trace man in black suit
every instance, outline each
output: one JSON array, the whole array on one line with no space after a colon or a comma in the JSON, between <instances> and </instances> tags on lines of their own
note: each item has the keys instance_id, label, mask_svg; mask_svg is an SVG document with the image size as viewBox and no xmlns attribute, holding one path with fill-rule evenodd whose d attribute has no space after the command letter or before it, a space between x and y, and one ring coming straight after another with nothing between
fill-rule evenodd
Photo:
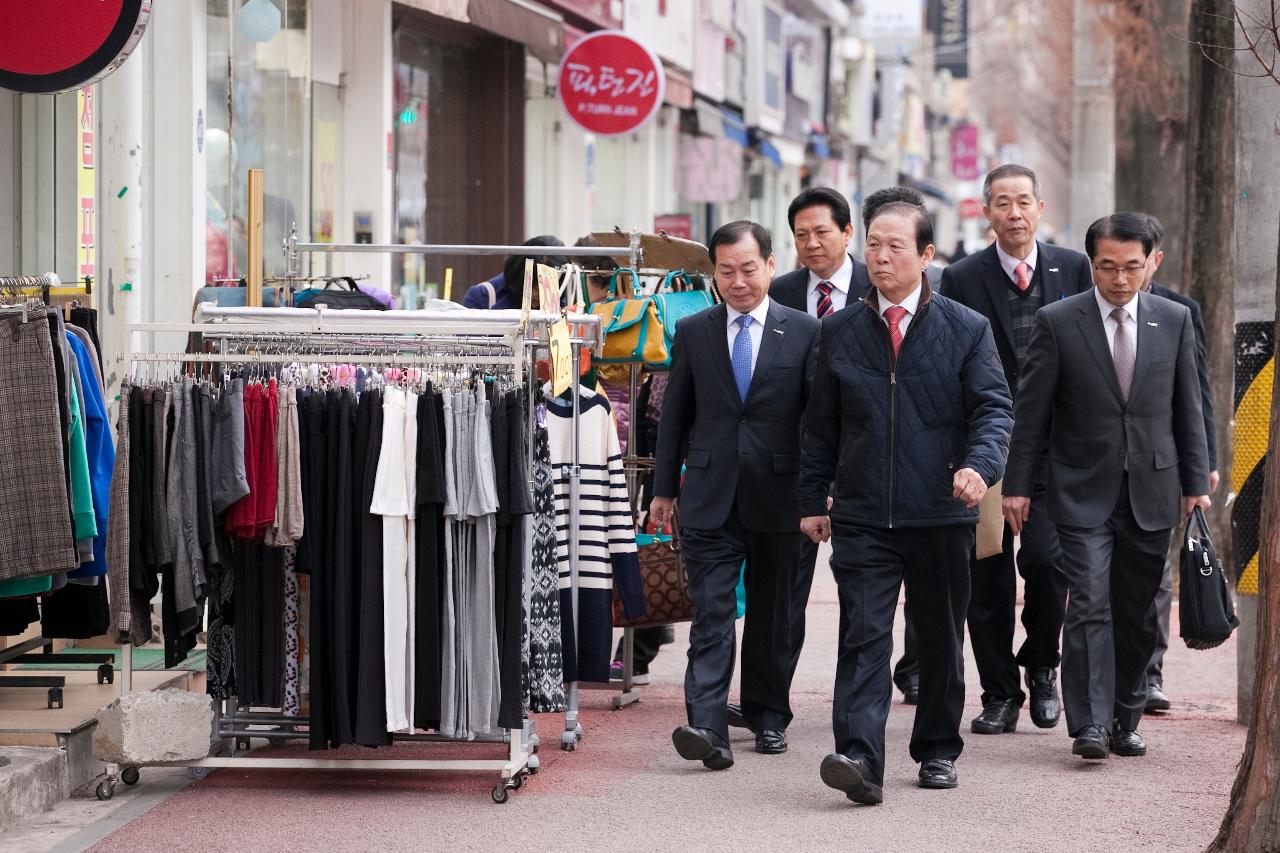
<instances>
[{"instance_id":1,"label":"man in black suit","mask_svg":"<svg viewBox=\"0 0 1280 853\"><path fill-rule=\"evenodd\" d=\"M1074 754L1089 759L1146 754L1146 745L1136 731L1146 700L1146 671L1157 640L1147 617L1161 580L1171 531L1194 506L1208 507L1208 465L1191 315L1187 307L1141 291L1154 240L1143 215L1119 213L1095 221L1085 235L1097 288L1048 305L1037 314L1016 403L1015 424L1003 494L1003 513L1016 534L1040 511L1031 501L1045 443L1050 446L1047 517L1057 527L1069 596L1063 636L1063 697Z\"/></svg>"},{"instance_id":2,"label":"man in black suit","mask_svg":"<svg viewBox=\"0 0 1280 853\"><path fill-rule=\"evenodd\" d=\"M772 302L767 295L775 264L768 232L756 223L741 221L722 226L712 235L708 250L723 303L678 322L671 369L658 431L651 517L660 528L672 515L674 500L679 492L679 534L696 612L691 626L685 688L688 723L672 732L678 754L712 769L726 769L734 764L728 740L728 694L735 661L736 584L745 560L746 610L742 650L741 714L756 733L755 750L770 755L787 751L785 731L792 717L789 701L791 596L801 551L797 490L802 413L807 402L816 354L818 320ZM683 486L679 486L681 463L687 467Z\"/></svg>"},{"instance_id":3,"label":"man in black suit","mask_svg":"<svg viewBox=\"0 0 1280 853\"><path fill-rule=\"evenodd\" d=\"M982 735L1014 732L1026 696L1020 687L1019 666L1025 668L1032 720L1037 727L1050 728L1059 723L1060 705L1056 686L1060 636L1066 604L1065 584L1060 571L1060 550L1055 531L1043 511L1047 460L1042 458L1031 497L1037 508L1022 532L1016 567L1024 580L1023 624L1028 637L1014 657L1013 649L1016 600L1013 529L1005 526L1002 553L973 562L973 585L968 620L970 635L982 687L983 712L971 722L971 731ZM992 170L983 181L984 211L997 236L991 246L948 267L942 274L940 292L986 316L990 320L1008 384L1015 398L1036 312L1042 307L1091 288L1092 282L1086 256L1036 240L1036 230L1045 206L1034 171L1009 163Z\"/></svg>"},{"instance_id":4,"label":"man in black suit","mask_svg":"<svg viewBox=\"0 0 1280 853\"><path fill-rule=\"evenodd\" d=\"M1148 262L1144 290L1186 306L1191 314L1196 341L1196 364L1201 392L1201 400L1209 464L1209 494L1215 493L1220 480L1217 464L1217 452L1212 395L1208 377L1206 336L1200 304L1196 300L1156 283L1154 277L1163 261L1164 226L1155 216L1146 215L1147 224L1152 233L1154 247ZM1157 643L1147 671L1147 711L1167 711L1172 704L1163 690L1163 658L1169 643L1169 626L1172 596L1172 575L1174 570L1172 562L1167 560L1164 574L1148 619L1157 632Z\"/></svg>"},{"instance_id":5,"label":"man in black suit","mask_svg":"<svg viewBox=\"0 0 1280 853\"><path fill-rule=\"evenodd\" d=\"M954 788L958 783L954 763L964 745L959 730L964 701L963 637L978 501L1003 472L1012 418L1011 401L987 319L930 289L923 271L933 256L932 225L922 209L899 201L880 208L868 231L866 256L875 291L823 321L817 369L805 419L804 459L801 475L801 528L813 541L833 540L833 571L839 588L841 636L832 716L836 751L822 760L822 782L864 805L882 802L886 721L892 692L889 668L892 624L904 578L920 639L920 693L910 747L912 758L921 763L918 783L925 788Z\"/></svg>"}]
</instances>

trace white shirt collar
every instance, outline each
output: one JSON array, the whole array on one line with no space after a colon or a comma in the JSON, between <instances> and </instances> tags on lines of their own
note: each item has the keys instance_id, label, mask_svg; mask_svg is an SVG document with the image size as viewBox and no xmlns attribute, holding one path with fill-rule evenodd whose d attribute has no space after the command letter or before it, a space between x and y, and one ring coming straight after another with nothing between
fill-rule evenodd
<instances>
[{"instance_id":1,"label":"white shirt collar","mask_svg":"<svg viewBox=\"0 0 1280 853\"><path fill-rule=\"evenodd\" d=\"M1016 280L1016 269L1019 263L1023 262L1006 253L1001 247L997 240L995 246L1002 268L1011 280ZM1031 275L1034 275L1038 259L1038 242L1033 241L1032 249L1025 260L1031 271Z\"/></svg>"},{"instance_id":2,"label":"white shirt collar","mask_svg":"<svg viewBox=\"0 0 1280 853\"><path fill-rule=\"evenodd\" d=\"M1114 306L1103 297L1095 285L1093 290L1103 321L1110 319L1111 312L1117 307L1122 307L1129 315L1131 320L1136 323L1138 310L1138 294L1136 293L1129 303L1123 306Z\"/></svg>"},{"instance_id":3,"label":"white shirt collar","mask_svg":"<svg viewBox=\"0 0 1280 853\"><path fill-rule=\"evenodd\" d=\"M909 317L913 317L917 312L922 292L922 285L918 285L899 305L906 309ZM882 293L878 293L879 307L879 314L883 317L885 311L894 304L888 301Z\"/></svg>"},{"instance_id":4,"label":"white shirt collar","mask_svg":"<svg viewBox=\"0 0 1280 853\"><path fill-rule=\"evenodd\" d=\"M755 308L748 312L758 326L763 328L766 323L768 313L770 306L770 299L767 295ZM728 324L731 326L736 323L738 317L743 316L742 312L739 312L726 303L728 318Z\"/></svg>"},{"instance_id":5,"label":"white shirt collar","mask_svg":"<svg viewBox=\"0 0 1280 853\"><path fill-rule=\"evenodd\" d=\"M829 281L835 289L848 295L853 274L853 260L846 252L844 263L830 279L822 279L813 271L809 270L809 291L811 292L823 281Z\"/></svg>"}]
</instances>

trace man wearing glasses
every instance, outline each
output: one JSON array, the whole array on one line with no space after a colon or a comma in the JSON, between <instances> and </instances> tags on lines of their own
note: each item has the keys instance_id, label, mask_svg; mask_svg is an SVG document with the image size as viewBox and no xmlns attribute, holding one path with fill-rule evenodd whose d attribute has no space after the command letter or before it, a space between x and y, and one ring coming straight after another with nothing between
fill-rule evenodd
<instances>
[{"instance_id":1,"label":"man wearing glasses","mask_svg":"<svg viewBox=\"0 0 1280 853\"><path fill-rule=\"evenodd\" d=\"M1003 512L1015 534L1037 513L1031 499L1043 446L1049 445L1047 517L1056 526L1069 596L1063 635L1062 687L1069 734L1074 738L1073 753L1086 759L1144 755L1147 747L1136 731L1147 699L1146 670L1156 644L1156 629L1147 617L1162 577L1171 530L1195 507L1209 508L1209 471L1191 313L1185 306L1142 291L1155 240L1146 216L1122 212L1095 221L1085 234L1097 288L1046 306L1036 314L1015 407L1015 421L1003 492Z\"/></svg>"}]
</instances>

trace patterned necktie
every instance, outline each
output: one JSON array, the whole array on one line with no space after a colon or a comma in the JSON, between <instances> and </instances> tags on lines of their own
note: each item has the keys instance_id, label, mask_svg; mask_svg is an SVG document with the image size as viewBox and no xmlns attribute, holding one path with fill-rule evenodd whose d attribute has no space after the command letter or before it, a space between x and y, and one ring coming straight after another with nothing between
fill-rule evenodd
<instances>
[{"instance_id":1,"label":"patterned necktie","mask_svg":"<svg viewBox=\"0 0 1280 853\"><path fill-rule=\"evenodd\" d=\"M1117 324L1113 344L1113 360L1117 379L1126 403L1129 397L1133 378L1135 362L1135 350L1133 336L1128 330L1127 322L1129 315L1125 309L1116 307L1112 310L1111 317Z\"/></svg>"},{"instance_id":2,"label":"patterned necktie","mask_svg":"<svg viewBox=\"0 0 1280 853\"><path fill-rule=\"evenodd\" d=\"M1030 286L1030 280L1031 268L1025 261L1019 263L1015 269L1015 283L1020 291L1026 292Z\"/></svg>"},{"instance_id":3,"label":"patterned necktie","mask_svg":"<svg viewBox=\"0 0 1280 853\"><path fill-rule=\"evenodd\" d=\"M828 281L822 281L817 286L817 315L818 319L822 319L833 311L833 306L831 298L832 284Z\"/></svg>"},{"instance_id":4,"label":"patterned necktie","mask_svg":"<svg viewBox=\"0 0 1280 853\"><path fill-rule=\"evenodd\" d=\"M907 314L907 310L900 306L892 306L884 310L884 316L888 323L890 337L895 361L898 356L903 339L903 334L900 328L900 324Z\"/></svg>"},{"instance_id":5,"label":"patterned necktie","mask_svg":"<svg viewBox=\"0 0 1280 853\"><path fill-rule=\"evenodd\" d=\"M732 370L739 392L741 400L745 402L751 382L752 370L752 343L749 329L753 322L753 318L748 315L741 315L736 321L739 326L739 330L734 340L732 352Z\"/></svg>"}]
</instances>

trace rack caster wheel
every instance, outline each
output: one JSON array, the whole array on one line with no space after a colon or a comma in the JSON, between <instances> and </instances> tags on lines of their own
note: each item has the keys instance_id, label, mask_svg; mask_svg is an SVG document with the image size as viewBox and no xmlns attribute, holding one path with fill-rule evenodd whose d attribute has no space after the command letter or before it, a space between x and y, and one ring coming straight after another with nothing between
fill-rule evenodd
<instances>
[{"instance_id":1,"label":"rack caster wheel","mask_svg":"<svg viewBox=\"0 0 1280 853\"><path fill-rule=\"evenodd\" d=\"M532 734L529 739L529 743L531 751L534 755L538 752L540 745L540 737L536 734Z\"/></svg>"},{"instance_id":2,"label":"rack caster wheel","mask_svg":"<svg viewBox=\"0 0 1280 853\"><path fill-rule=\"evenodd\" d=\"M103 781L98 784L95 791L96 798L101 801L107 801L113 798L114 790L114 784L107 781Z\"/></svg>"},{"instance_id":3,"label":"rack caster wheel","mask_svg":"<svg viewBox=\"0 0 1280 853\"><path fill-rule=\"evenodd\" d=\"M529 774L536 775L540 772L540 760L535 754L528 759Z\"/></svg>"},{"instance_id":4,"label":"rack caster wheel","mask_svg":"<svg viewBox=\"0 0 1280 853\"><path fill-rule=\"evenodd\" d=\"M577 741L573 739L563 739L561 745L562 751L573 752L577 750Z\"/></svg>"},{"instance_id":5,"label":"rack caster wheel","mask_svg":"<svg viewBox=\"0 0 1280 853\"><path fill-rule=\"evenodd\" d=\"M527 773L522 772L517 774L512 781L511 789L518 791L522 789L526 781Z\"/></svg>"},{"instance_id":6,"label":"rack caster wheel","mask_svg":"<svg viewBox=\"0 0 1280 853\"><path fill-rule=\"evenodd\" d=\"M99 685L106 684L114 684L114 667L110 664L101 664L97 670L97 682Z\"/></svg>"},{"instance_id":7,"label":"rack caster wheel","mask_svg":"<svg viewBox=\"0 0 1280 853\"><path fill-rule=\"evenodd\" d=\"M491 792L491 797L494 803L499 804L504 804L508 801L510 796L507 787L503 785L496 785Z\"/></svg>"},{"instance_id":8,"label":"rack caster wheel","mask_svg":"<svg viewBox=\"0 0 1280 853\"><path fill-rule=\"evenodd\" d=\"M210 769L206 767L188 767L188 775L194 780L202 780L208 777Z\"/></svg>"},{"instance_id":9,"label":"rack caster wheel","mask_svg":"<svg viewBox=\"0 0 1280 853\"><path fill-rule=\"evenodd\" d=\"M131 786L136 785L139 781L140 776L138 768L134 767L127 767L122 772L120 778L125 784Z\"/></svg>"},{"instance_id":10,"label":"rack caster wheel","mask_svg":"<svg viewBox=\"0 0 1280 853\"><path fill-rule=\"evenodd\" d=\"M235 746L236 751L248 751L251 747L250 738L237 738Z\"/></svg>"}]
</instances>

